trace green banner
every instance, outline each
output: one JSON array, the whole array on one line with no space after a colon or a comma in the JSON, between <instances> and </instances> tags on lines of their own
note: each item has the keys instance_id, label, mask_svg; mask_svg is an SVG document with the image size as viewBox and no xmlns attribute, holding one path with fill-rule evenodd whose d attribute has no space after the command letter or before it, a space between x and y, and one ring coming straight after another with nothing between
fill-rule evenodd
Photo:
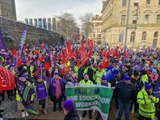
<instances>
[{"instance_id":1,"label":"green banner","mask_svg":"<svg viewBox=\"0 0 160 120\"><path fill-rule=\"evenodd\" d=\"M103 119L103 120L107 120L108 119L108 115L110 106L110 103L112 98L113 92L112 88L104 87L106 86L92 85L88 86L88 85L86 86L82 86L70 87L66 87L66 93L67 99L71 99L74 100L75 105L78 111L79 110L89 110L94 109L98 111L101 115Z\"/></svg>"}]
</instances>

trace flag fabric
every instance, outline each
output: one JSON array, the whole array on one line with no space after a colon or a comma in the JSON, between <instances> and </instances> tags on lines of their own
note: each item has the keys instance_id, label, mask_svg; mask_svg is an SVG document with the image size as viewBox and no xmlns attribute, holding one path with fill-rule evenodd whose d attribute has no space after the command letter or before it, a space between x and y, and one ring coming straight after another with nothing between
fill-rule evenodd
<instances>
[{"instance_id":1,"label":"flag fabric","mask_svg":"<svg viewBox=\"0 0 160 120\"><path fill-rule=\"evenodd\" d=\"M17 68L21 66L22 64L22 60L21 56L18 55L17 58L16 62L16 66Z\"/></svg>"},{"instance_id":2,"label":"flag fabric","mask_svg":"<svg viewBox=\"0 0 160 120\"><path fill-rule=\"evenodd\" d=\"M107 81L109 82L115 78L114 73L113 75L114 67L109 67L106 72L106 76L105 76Z\"/></svg>"},{"instance_id":3,"label":"flag fabric","mask_svg":"<svg viewBox=\"0 0 160 120\"><path fill-rule=\"evenodd\" d=\"M104 59L103 57L101 64L103 69L104 69L108 68L109 64L109 61L107 57L105 57Z\"/></svg>"},{"instance_id":4,"label":"flag fabric","mask_svg":"<svg viewBox=\"0 0 160 120\"><path fill-rule=\"evenodd\" d=\"M3 35L0 29L0 55L4 56L8 56L9 53L5 43L5 41L3 37Z\"/></svg>"},{"instance_id":5,"label":"flag fabric","mask_svg":"<svg viewBox=\"0 0 160 120\"><path fill-rule=\"evenodd\" d=\"M30 103L31 97L35 92L33 87L31 85L27 85L19 80L20 79L16 79L18 93L20 96L22 100L22 103L26 109L27 112L32 114L37 115L37 114L36 110L32 107L31 107Z\"/></svg>"},{"instance_id":6,"label":"flag fabric","mask_svg":"<svg viewBox=\"0 0 160 120\"><path fill-rule=\"evenodd\" d=\"M89 57L93 56L92 55L93 47L94 45L92 40L89 40L88 43L89 52L88 53Z\"/></svg>"},{"instance_id":7,"label":"flag fabric","mask_svg":"<svg viewBox=\"0 0 160 120\"><path fill-rule=\"evenodd\" d=\"M124 50L123 55L125 59L127 56L127 51L125 47Z\"/></svg>"},{"instance_id":8,"label":"flag fabric","mask_svg":"<svg viewBox=\"0 0 160 120\"><path fill-rule=\"evenodd\" d=\"M155 97L160 98L160 82L158 81L155 86L153 93Z\"/></svg>"},{"instance_id":9,"label":"flag fabric","mask_svg":"<svg viewBox=\"0 0 160 120\"><path fill-rule=\"evenodd\" d=\"M87 62L89 59L89 57L84 45L86 43L83 41L82 40L80 48L78 52L81 56L81 66L84 66Z\"/></svg>"},{"instance_id":10,"label":"flag fabric","mask_svg":"<svg viewBox=\"0 0 160 120\"><path fill-rule=\"evenodd\" d=\"M74 102L75 106L77 110L93 110L93 109L98 111L102 117L103 120L107 120L108 118L110 107L112 97L113 93L113 89L112 88L104 87L106 86L90 85L85 86L81 85L83 86L70 87L72 86L66 86L66 95L67 99L72 99Z\"/></svg>"},{"instance_id":11,"label":"flag fabric","mask_svg":"<svg viewBox=\"0 0 160 120\"><path fill-rule=\"evenodd\" d=\"M41 49L44 50L45 47L44 40L41 45Z\"/></svg>"},{"instance_id":12,"label":"flag fabric","mask_svg":"<svg viewBox=\"0 0 160 120\"><path fill-rule=\"evenodd\" d=\"M22 37L20 43L20 55L22 56L25 43L27 34L27 28L25 28L22 34Z\"/></svg>"},{"instance_id":13,"label":"flag fabric","mask_svg":"<svg viewBox=\"0 0 160 120\"><path fill-rule=\"evenodd\" d=\"M8 70L2 66L0 66L0 90L14 90L16 85L15 83L15 79L13 73Z\"/></svg>"},{"instance_id":14,"label":"flag fabric","mask_svg":"<svg viewBox=\"0 0 160 120\"><path fill-rule=\"evenodd\" d=\"M69 39L67 42L67 50L68 60L72 60L70 59L74 58L74 55L72 51L71 45L71 41Z\"/></svg>"}]
</instances>

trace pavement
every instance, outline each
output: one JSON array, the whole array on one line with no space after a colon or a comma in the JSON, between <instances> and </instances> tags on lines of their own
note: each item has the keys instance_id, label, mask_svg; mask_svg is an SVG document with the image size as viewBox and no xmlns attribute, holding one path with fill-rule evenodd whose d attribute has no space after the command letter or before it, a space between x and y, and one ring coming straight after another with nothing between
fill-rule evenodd
<instances>
[{"instance_id":1,"label":"pavement","mask_svg":"<svg viewBox=\"0 0 160 120\"><path fill-rule=\"evenodd\" d=\"M48 114L41 113L41 110L39 116L33 115L29 115L28 117L24 118L21 117L21 112L17 110L17 105L15 100L14 97L12 101L11 101L8 99L5 100L0 107L0 108L4 109L3 117L6 118L3 120L62 120L64 119L64 115L63 111L58 111L58 110L55 112L52 111L53 106L52 102L49 101L49 104L47 110ZM117 112L116 107L115 109L115 105L116 104L112 103L109 116L109 120L115 120ZM131 114L131 120L136 120L136 114ZM87 115L84 119L81 118L81 120L90 120L89 119ZM92 116L94 116L92 120L95 120L96 112L92 113L95 114ZM82 111L78 111L78 112L80 116L82 115ZM122 119L123 120L124 120L124 115Z\"/></svg>"}]
</instances>

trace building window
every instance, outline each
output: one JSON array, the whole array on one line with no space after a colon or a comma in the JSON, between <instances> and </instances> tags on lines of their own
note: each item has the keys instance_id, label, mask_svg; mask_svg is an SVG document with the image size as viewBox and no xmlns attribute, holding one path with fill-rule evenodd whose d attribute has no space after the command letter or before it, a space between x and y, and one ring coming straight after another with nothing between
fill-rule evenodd
<instances>
[{"instance_id":1,"label":"building window","mask_svg":"<svg viewBox=\"0 0 160 120\"><path fill-rule=\"evenodd\" d=\"M146 0L146 5L149 6L150 6L151 2L150 0Z\"/></svg>"},{"instance_id":2,"label":"building window","mask_svg":"<svg viewBox=\"0 0 160 120\"><path fill-rule=\"evenodd\" d=\"M142 40L146 40L147 34L147 32L143 32L142 36Z\"/></svg>"},{"instance_id":3,"label":"building window","mask_svg":"<svg viewBox=\"0 0 160 120\"><path fill-rule=\"evenodd\" d=\"M137 7L139 6L139 4L138 0L135 0L134 2L134 6Z\"/></svg>"},{"instance_id":4,"label":"building window","mask_svg":"<svg viewBox=\"0 0 160 120\"><path fill-rule=\"evenodd\" d=\"M127 4L127 0L122 0L122 6L126 6Z\"/></svg>"},{"instance_id":5,"label":"building window","mask_svg":"<svg viewBox=\"0 0 160 120\"><path fill-rule=\"evenodd\" d=\"M126 15L122 15L121 18L121 24L125 24L126 22Z\"/></svg>"},{"instance_id":6,"label":"building window","mask_svg":"<svg viewBox=\"0 0 160 120\"><path fill-rule=\"evenodd\" d=\"M133 32L131 33L130 42L134 42L135 40L135 32Z\"/></svg>"},{"instance_id":7,"label":"building window","mask_svg":"<svg viewBox=\"0 0 160 120\"><path fill-rule=\"evenodd\" d=\"M119 35L119 42L122 43L123 43L124 32L121 32Z\"/></svg>"},{"instance_id":8,"label":"building window","mask_svg":"<svg viewBox=\"0 0 160 120\"><path fill-rule=\"evenodd\" d=\"M145 15L145 22L146 24L149 23L149 15Z\"/></svg>"},{"instance_id":9,"label":"building window","mask_svg":"<svg viewBox=\"0 0 160 120\"><path fill-rule=\"evenodd\" d=\"M93 38L95 38L95 34L93 34Z\"/></svg>"},{"instance_id":10,"label":"building window","mask_svg":"<svg viewBox=\"0 0 160 120\"><path fill-rule=\"evenodd\" d=\"M152 47L155 48L157 47L158 37L158 32L155 32L154 34Z\"/></svg>"},{"instance_id":11,"label":"building window","mask_svg":"<svg viewBox=\"0 0 160 120\"><path fill-rule=\"evenodd\" d=\"M136 24L137 23L137 19L138 19L137 15L134 15L133 18L133 24Z\"/></svg>"},{"instance_id":12,"label":"building window","mask_svg":"<svg viewBox=\"0 0 160 120\"><path fill-rule=\"evenodd\" d=\"M155 32L154 34L154 38L157 38L158 36L158 32Z\"/></svg>"},{"instance_id":13,"label":"building window","mask_svg":"<svg viewBox=\"0 0 160 120\"><path fill-rule=\"evenodd\" d=\"M157 16L157 23L160 23L160 14L158 15Z\"/></svg>"},{"instance_id":14,"label":"building window","mask_svg":"<svg viewBox=\"0 0 160 120\"><path fill-rule=\"evenodd\" d=\"M98 37L101 38L101 34L98 34Z\"/></svg>"}]
</instances>

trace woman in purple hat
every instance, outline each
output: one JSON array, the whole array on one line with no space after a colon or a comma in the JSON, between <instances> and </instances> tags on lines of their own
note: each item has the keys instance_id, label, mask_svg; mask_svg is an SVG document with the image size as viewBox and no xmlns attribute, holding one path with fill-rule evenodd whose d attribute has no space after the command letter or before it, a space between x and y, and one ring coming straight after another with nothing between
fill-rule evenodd
<instances>
[{"instance_id":1,"label":"woman in purple hat","mask_svg":"<svg viewBox=\"0 0 160 120\"><path fill-rule=\"evenodd\" d=\"M66 100L63 104L63 109L65 116L64 120L80 120L79 116L76 109L75 110L74 102L71 100Z\"/></svg>"},{"instance_id":2,"label":"woman in purple hat","mask_svg":"<svg viewBox=\"0 0 160 120\"><path fill-rule=\"evenodd\" d=\"M60 77L57 71L56 73L55 71L54 75L53 79L52 79L50 84L49 87L49 93L48 91L51 101L53 102L54 106L53 110L54 112L57 110L56 106L58 102L59 104L59 110L62 110L61 104L63 97L64 93L63 95L64 89L64 83L62 79Z\"/></svg>"}]
</instances>

